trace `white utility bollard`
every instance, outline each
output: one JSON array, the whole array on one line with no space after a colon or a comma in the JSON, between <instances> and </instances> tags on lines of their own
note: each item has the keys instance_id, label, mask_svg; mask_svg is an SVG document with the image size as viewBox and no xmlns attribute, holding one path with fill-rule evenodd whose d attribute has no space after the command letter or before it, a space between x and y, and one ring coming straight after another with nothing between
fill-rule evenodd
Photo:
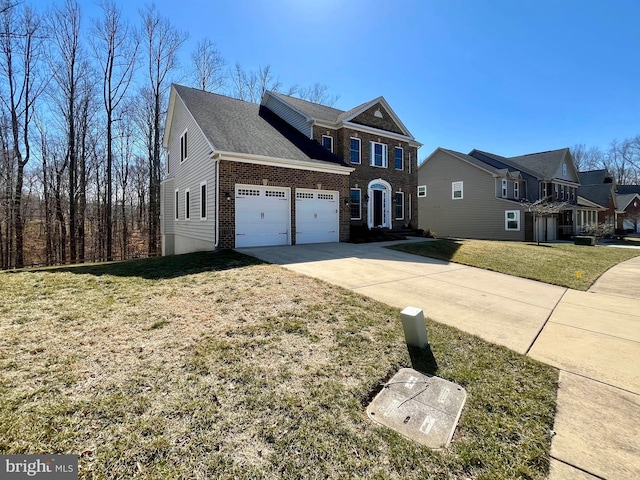
<instances>
[{"instance_id":1,"label":"white utility bollard","mask_svg":"<svg viewBox=\"0 0 640 480\"><path fill-rule=\"evenodd\" d=\"M403 326L405 338L407 345L423 348L428 347L428 340L423 310L419 308L408 306L401 313L401 318Z\"/></svg>"}]
</instances>

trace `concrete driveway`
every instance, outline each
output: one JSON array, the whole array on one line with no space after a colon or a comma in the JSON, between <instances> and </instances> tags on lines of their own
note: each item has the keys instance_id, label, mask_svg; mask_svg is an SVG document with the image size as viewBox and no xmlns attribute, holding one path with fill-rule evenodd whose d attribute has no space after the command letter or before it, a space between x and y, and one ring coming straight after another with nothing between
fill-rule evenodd
<instances>
[{"instance_id":1,"label":"concrete driveway","mask_svg":"<svg viewBox=\"0 0 640 480\"><path fill-rule=\"evenodd\" d=\"M414 306L422 308L428 318L456 327L554 366L560 370L557 410L551 453L551 479L621 479L640 478L640 331L640 257L623 263L603 275L587 293L466 266L417 256L383 248L399 241L372 244L322 244L240 249L241 252L284 267L355 291L399 308Z\"/></svg>"}]
</instances>

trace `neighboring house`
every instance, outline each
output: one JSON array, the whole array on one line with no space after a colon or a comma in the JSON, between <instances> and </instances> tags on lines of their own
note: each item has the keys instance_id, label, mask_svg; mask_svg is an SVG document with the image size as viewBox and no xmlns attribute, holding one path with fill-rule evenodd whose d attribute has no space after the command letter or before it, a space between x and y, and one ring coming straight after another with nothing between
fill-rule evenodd
<instances>
[{"instance_id":1,"label":"neighboring house","mask_svg":"<svg viewBox=\"0 0 640 480\"><path fill-rule=\"evenodd\" d=\"M167 156L165 179L162 183L161 222L163 255L222 248L347 241L353 219L391 228L416 216L415 193L417 178L416 171L417 143L381 97L349 112L345 112L267 91L260 105L179 85L172 85L163 143Z\"/></svg>"},{"instance_id":2,"label":"neighboring house","mask_svg":"<svg viewBox=\"0 0 640 480\"><path fill-rule=\"evenodd\" d=\"M350 219L353 226L365 225L370 228L380 227L393 229L417 223L417 204L416 199L418 150L420 146L382 96L347 111L343 111L274 92L266 92L261 103L289 123L306 136L320 143L354 169L350 176Z\"/></svg>"},{"instance_id":3,"label":"neighboring house","mask_svg":"<svg viewBox=\"0 0 640 480\"><path fill-rule=\"evenodd\" d=\"M618 208L618 228L627 230L631 230L636 233L640 233L640 185L619 185L616 200Z\"/></svg>"},{"instance_id":4,"label":"neighboring house","mask_svg":"<svg viewBox=\"0 0 640 480\"><path fill-rule=\"evenodd\" d=\"M579 232L580 225L589 218L594 219L599 206L577 204L577 189L580 183L569 148L514 157L505 157L478 150L465 154L438 147L419 167L418 180L419 227L440 236L470 238L508 240L532 240L549 241L561 238L566 238ZM525 204L542 200L564 203L563 212L536 220Z\"/></svg>"},{"instance_id":5,"label":"neighboring house","mask_svg":"<svg viewBox=\"0 0 640 480\"><path fill-rule=\"evenodd\" d=\"M616 182L612 175L605 169L587 171L579 172L580 187L578 189L578 194L581 201L586 201L601 207L597 216L597 223L601 224L603 223L616 228L617 218Z\"/></svg>"}]
</instances>

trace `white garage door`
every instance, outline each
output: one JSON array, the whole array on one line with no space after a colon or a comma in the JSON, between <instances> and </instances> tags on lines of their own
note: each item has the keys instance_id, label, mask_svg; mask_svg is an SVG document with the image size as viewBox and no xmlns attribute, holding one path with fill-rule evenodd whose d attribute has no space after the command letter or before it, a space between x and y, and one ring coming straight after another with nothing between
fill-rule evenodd
<instances>
[{"instance_id":1,"label":"white garage door","mask_svg":"<svg viewBox=\"0 0 640 480\"><path fill-rule=\"evenodd\" d=\"M237 248L244 247L282 245L290 245L290 209L289 205L290 197L290 188L250 185L236 185L235 198L235 244Z\"/></svg>"},{"instance_id":2,"label":"white garage door","mask_svg":"<svg viewBox=\"0 0 640 480\"><path fill-rule=\"evenodd\" d=\"M336 191L331 191L296 189L296 244L339 242L339 203L338 205L339 193Z\"/></svg>"}]
</instances>

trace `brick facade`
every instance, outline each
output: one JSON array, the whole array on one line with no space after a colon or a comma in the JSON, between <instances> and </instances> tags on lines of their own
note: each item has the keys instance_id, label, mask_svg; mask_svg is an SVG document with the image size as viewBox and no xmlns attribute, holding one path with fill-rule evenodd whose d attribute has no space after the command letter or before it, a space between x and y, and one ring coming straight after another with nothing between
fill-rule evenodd
<instances>
[{"instance_id":1,"label":"brick facade","mask_svg":"<svg viewBox=\"0 0 640 480\"><path fill-rule=\"evenodd\" d=\"M368 206L366 198L369 182L376 179L383 179L391 185L392 195L396 192L404 192L404 220L395 220L394 206L391 210L392 228L400 228L406 225L417 227L418 215L417 188L417 148L410 146L408 142L381 135L368 133L347 128L333 129L314 125L313 138L321 144L323 135L333 136L334 153L343 159L345 163L355 169L349 176L349 188L361 188L362 215L360 220L349 221L353 225L367 225ZM370 166L371 141L387 145L387 168ZM350 163L350 137L361 139L361 164ZM404 165L402 170L396 170L394 150L396 146L403 148L404 152ZM351 211L347 211L348 219ZM378 119L371 114L372 118Z\"/></svg>"},{"instance_id":2,"label":"brick facade","mask_svg":"<svg viewBox=\"0 0 640 480\"><path fill-rule=\"evenodd\" d=\"M349 198L349 177L345 175L248 163L225 161L221 161L219 176L219 248L235 248L235 184L266 185L284 187L291 187L290 201L292 242L295 244L296 231L295 191L300 188L339 191L339 197L340 241L347 241L349 237L349 205L344 201Z\"/></svg>"}]
</instances>

